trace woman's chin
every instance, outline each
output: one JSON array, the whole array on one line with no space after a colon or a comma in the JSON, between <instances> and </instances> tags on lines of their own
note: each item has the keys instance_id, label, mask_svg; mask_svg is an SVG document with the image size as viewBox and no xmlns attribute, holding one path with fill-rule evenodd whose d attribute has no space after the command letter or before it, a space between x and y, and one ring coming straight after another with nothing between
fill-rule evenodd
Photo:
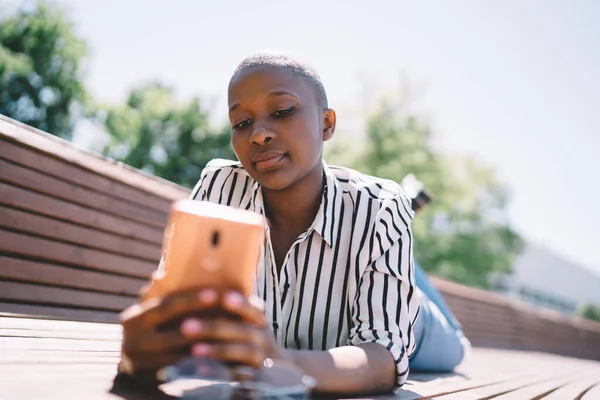
<instances>
[{"instance_id":1,"label":"woman's chin","mask_svg":"<svg viewBox=\"0 0 600 400\"><path fill-rule=\"evenodd\" d=\"M290 187L292 183L286 180L280 179L263 179L260 183L262 188L265 189L272 191L282 191Z\"/></svg>"}]
</instances>

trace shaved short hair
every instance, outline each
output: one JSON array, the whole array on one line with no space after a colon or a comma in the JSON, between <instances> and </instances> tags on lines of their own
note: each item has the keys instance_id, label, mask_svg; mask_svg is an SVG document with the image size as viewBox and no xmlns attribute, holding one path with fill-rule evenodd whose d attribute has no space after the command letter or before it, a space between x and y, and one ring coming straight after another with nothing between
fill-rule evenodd
<instances>
[{"instance_id":1,"label":"shaved short hair","mask_svg":"<svg viewBox=\"0 0 600 400\"><path fill-rule=\"evenodd\" d=\"M242 73L254 67L268 67L284 69L290 71L295 75L303 78L310 84L314 91L316 96L316 100L320 108L324 109L328 108L328 101L325 89L320 76L314 68L303 62L287 55L273 52L258 52L242 60L235 70L230 80L231 81Z\"/></svg>"}]
</instances>

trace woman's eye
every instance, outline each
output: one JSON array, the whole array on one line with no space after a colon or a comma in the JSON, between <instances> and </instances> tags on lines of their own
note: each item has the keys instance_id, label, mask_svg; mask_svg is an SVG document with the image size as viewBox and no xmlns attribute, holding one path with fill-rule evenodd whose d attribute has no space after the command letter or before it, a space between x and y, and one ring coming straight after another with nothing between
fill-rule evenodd
<instances>
[{"instance_id":1,"label":"woman's eye","mask_svg":"<svg viewBox=\"0 0 600 400\"><path fill-rule=\"evenodd\" d=\"M241 122L238 122L240 123L234 125L233 128L235 130L241 130L246 128L250 125L251 121L252 120L245 120Z\"/></svg>"},{"instance_id":2,"label":"woman's eye","mask_svg":"<svg viewBox=\"0 0 600 400\"><path fill-rule=\"evenodd\" d=\"M280 118L282 118L291 115L295 110L295 106L293 106L288 108L275 111L272 115L275 117Z\"/></svg>"}]
</instances>

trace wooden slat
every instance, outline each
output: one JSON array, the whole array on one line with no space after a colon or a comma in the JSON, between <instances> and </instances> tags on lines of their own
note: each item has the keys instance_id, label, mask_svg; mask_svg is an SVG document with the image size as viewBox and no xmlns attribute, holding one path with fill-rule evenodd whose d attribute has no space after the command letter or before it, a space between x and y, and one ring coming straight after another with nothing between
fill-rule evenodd
<instances>
[{"instance_id":1,"label":"wooden slat","mask_svg":"<svg viewBox=\"0 0 600 400\"><path fill-rule=\"evenodd\" d=\"M61 241L82 246L130 256L158 263L161 249L158 245L103 232L92 228L82 226L20 210L0 206L0 226L19 231L49 238L56 241Z\"/></svg>"},{"instance_id":2,"label":"wooden slat","mask_svg":"<svg viewBox=\"0 0 600 400\"><path fill-rule=\"evenodd\" d=\"M598 383L585 392L581 398L581 400L596 400L600 399L600 383Z\"/></svg>"},{"instance_id":3,"label":"wooden slat","mask_svg":"<svg viewBox=\"0 0 600 400\"><path fill-rule=\"evenodd\" d=\"M500 400L540 399L568 383L569 379L565 378L557 378L527 386L493 398Z\"/></svg>"},{"instance_id":4,"label":"wooden slat","mask_svg":"<svg viewBox=\"0 0 600 400\"><path fill-rule=\"evenodd\" d=\"M85 349L81 349L74 351L67 351L47 349L10 349L10 342L7 349L3 350L3 356L0 363L5 364L15 363L24 364L50 363L61 362L82 362L82 360L89 360L90 363L112 363L117 364L121 356L119 350L105 351Z\"/></svg>"},{"instance_id":5,"label":"wooden slat","mask_svg":"<svg viewBox=\"0 0 600 400\"><path fill-rule=\"evenodd\" d=\"M467 378L458 379L454 381L450 379L441 379L433 381L423 382L424 383L418 382L410 386L410 390L419 394L420 398L441 398L445 399L447 395L456 394L461 394L456 398L465 399L471 398L464 395L464 393L470 389L484 387L498 383L508 379L500 376L491 376L493 377L469 379Z\"/></svg>"},{"instance_id":6,"label":"wooden slat","mask_svg":"<svg viewBox=\"0 0 600 400\"><path fill-rule=\"evenodd\" d=\"M40 338L42 337L29 338L9 336L4 336L0 339L0 343L5 344L4 351L13 351L36 350L34 351L49 350L59 352L95 351L108 353L113 352L120 352L121 343L117 341L81 340L58 338Z\"/></svg>"},{"instance_id":7,"label":"wooden slat","mask_svg":"<svg viewBox=\"0 0 600 400\"><path fill-rule=\"evenodd\" d=\"M29 374L30 377L35 374L36 379L51 379L55 380L61 377L76 375L86 377L89 375L95 375L114 376L118 367L105 364L87 364L75 365L71 364L59 365L49 365L45 364L39 365L32 364L28 365L20 364L14 365L0 365L0 375L5 376L9 375L18 376L21 374Z\"/></svg>"},{"instance_id":8,"label":"wooden slat","mask_svg":"<svg viewBox=\"0 0 600 400\"><path fill-rule=\"evenodd\" d=\"M45 330L39 329L35 330L17 329L2 328L0 332L0 336L7 337L38 338L51 338L60 339L83 340L105 341L114 342L120 342L122 337L121 334L109 334L102 332L91 331L87 332L71 331L65 331Z\"/></svg>"},{"instance_id":9,"label":"wooden slat","mask_svg":"<svg viewBox=\"0 0 600 400\"><path fill-rule=\"evenodd\" d=\"M43 259L50 260L57 263L62 263L89 268L105 272L110 272L143 278L147 278L156 268L156 264L127 257L52 241L50 240L3 230L0 230L0 252L5 252Z\"/></svg>"},{"instance_id":10,"label":"wooden slat","mask_svg":"<svg viewBox=\"0 0 600 400\"><path fill-rule=\"evenodd\" d=\"M141 288L147 280L126 277L68 267L25 260L0 255L0 279L4 279L17 280L78 289L82 289L133 296L137 296Z\"/></svg>"},{"instance_id":11,"label":"wooden slat","mask_svg":"<svg viewBox=\"0 0 600 400\"><path fill-rule=\"evenodd\" d=\"M473 288L467 288L464 286L456 283L441 279L435 276L428 276L431 282L442 294L449 302L453 297L457 297L461 299L466 299L473 300L492 305L513 307L513 303L508 299L499 294L491 293L481 289Z\"/></svg>"},{"instance_id":12,"label":"wooden slat","mask_svg":"<svg viewBox=\"0 0 600 400\"><path fill-rule=\"evenodd\" d=\"M34 381L36 389L30 393L36 398L43 398L59 381L64 382L54 398L64 398L69 393L77 393L80 398L104 398L106 387L110 386L119 358L118 341L99 341L91 337L87 341L74 338L52 338L45 335L59 335L65 332L78 333L92 333L114 335L119 333L120 326L115 324L82 323L41 319L27 319L0 316L0 347L7 349L0 364L0 376L15 375L8 385L0 386L0 397L9 392L14 394L19 386ZM600 376L600 363L591 361L531 352L505 351L474 348L469 359L457 369L457 374L410 374L405 389L393 395L373 396L376 400L435 398L446 399L467 399L482 398L482 394L490 392L495 396L502 393L521 393L528 396L515 398L535 398L561 384L560 379L566 382L565 388L585 370L589 377ZM181 394L184 387L176 385L164 385L164 389L174 394ZM27 338L7 334L15 330L29 333ZM40 338L36 338L36 332L40 332Z\"/></svg>"},{"instance_id":13,"label":"wooden slat","mask_svg":"<svg viewBox=\"0 0 600 400\"><path fill-rule=\"evenodd\" d=\"M27 365L36 364L107 364L117 365L120 359L119 354L99 355L92 352L88 353L82 352L73 354L54 352L9 352L7 351L0 360L0 364L23 364Z\"/></svg>"},{"instance_id":14,"label":"wooden slat","mask_svg":"<svg viewBox=\"0 0 600 400\"><path fill-rule=\"evenodd\" d=\"M174 400L177 398L164 395L160 396L143 393L128 392L124 394L114 394L110 393L115 373L115 367L111 365L96 365L97 371L80 373L76 371L72 373L64 372L60 365L53 365L53 367L58 369L57 374L44 375L44 379L36 380L35 386L31 382L31 375L37 374L37 370L16 376L6 385L0 385L0 399L6 400L19 399L52 400L132 400ZM15 365L18 372L28 365ZM213 399L220 397L207 397Z\"/></svg>"},{"instance_id":15,"label":"wooden slat","mask_svg":"<svg viewBox=\"0 0 600 400\"><path fill-rule=\"evenodd\" d=\"M548 321L552 323L571 325L580 329L593 332L600 333L600 324L595 322L575 317L566 316L556 311L535 306L523 302L506 298L499 294L488 292L480 289L472 288L452 282L440 279L434 276L430 276L431 281L435 287L439 289L444 297L451 303L455 300L459 299L464 302L472 304L484 304L496 305L507 309L511 309L516 313L524 315L533 315L539 319Z\"/></svg>"},{"instance_id":16,"label":"wooden slat","mask_svg":"<svg viewBox=\"0 0 600 400\"><path fill-rule=\"evenodd\" d=\"M68 289L27 284L18 282L0 281L0 300L7 301L18 301L48 305L67 306L119 312L133 304L134 300L132 297L128 297L117 295L113 295ZM1 307L0 311L10 312Z\"/></svg>"},{"instance_id":17,"label":"wooden slat","mask_svg":"<svg viewBox=\"0 0 600 400\"><path fill-rule=\"evenodd\" d=\"M113 180L147 193L170 200L174 200L189 196L189 190L166 180L147 174L135 169L94 153L77 149L70 143L57 137L41 131L4 116L0 114L0 137L3 137L0 146L7 141L13 142L41 153L46 154Z\"/></svg>"},{"instance_id":18,"label":"wooden slat","mask_svg":"<svg viewBox=\"0 0 600 400\"><path fill-rule=\"evenodd\" d=\"M600 384L600 371L598 376L592 378L580 379L576 380L567 384L546 396L543 400L553 400L576 399L580 398L583 394L595 385Z\"/></svg>"},{"instance_id":19,"label":"wooden slat","mask_svg":"<svg viewBox=\"0 0 600 400\"><path fill-rule=\"evenodd\" d=\"M438 396L440 400L461 400L467 398L483 399L492 397L500 394L509 392L527 386L541 382L550 378L538 375L523 374L524 377L520 377L502 380L489 385L473 387L466 390L446 395Z\"/></svg>"},{"instance_id":20,"label":"wooden slat","mask_svg":"<svg viewBox=\"0 0 600 400\"><path fill-rule=\"evenodd\" d=\"M515 393L534 393L529 397L522 396L517 398L524 399L530 399L544 392L547 392L561 385L563 381L557 382L559 375L541 375L541 376L512 380L487 387L467 391L463 394L479 399L502 398L505 396L511 397ZM459 396L451 399L458 400ZM442 400L447 400L443 396ZM550 385L550 389L546 388Z\"/></svg>"},{"instance_id":21,"label":"wooden slat","mask_svg":"<svg viewBox=\"0 0 600 400\"><path fill-rule=\"evenodd\" d=\"M162 244L163 229L149 227L135 222L122 219L106 213L39 194L35 192L0 182L0 204L4 204L17 209L25 210L78 224L107 232L137 239L160 245Z\"/></svg>"},{"instance_id":22,"label":"wooden slat","mask_svg":"<svg viewBox=\"0 0 600 400\"><path fill-rule=\"evenodd\" d=\"M8 142L0 135L0 157L11 162L43 173L58 178L66 178L71 182L80 186L104 193L117 198L145 206L158 212L166 212L172 200L161 195L155 195L124 184L118 180L114 180L56 157L56 155L43 153L31 148ZM186 196L186 189L182 187L183 191L182 196ZM144 175L141 179L145 179Z\"/></svg>"},{"instance_id":23,"label":"wooden slat","mask_svg":"<svg viewBox=\"0 0 600 400\"><path fill-rule=\"evenodd\" d=\"M106 194L76 185L68 181L68 174L61 179L52 177L6 161L0 158L0 180L15 186L21 187L73 203L78 204L141 223L160 228L166 224L166 210L160 212L146 208L141 204L137 204L114 198Z\"/></svg>"},{"instance_id":24,"label":"wooden slat","mask_svg":"<svg viewBox=\"0 0 600 400\"><path fill-rule=\"evenodd\" d=\"M60 308L49 306L11 303L0 301L0 313L11 313L26 316L37 316L64 319L74 321L89 321L107 323L114 323L118 322L118 314L114 312L99 311L93 310L85 310L65 308Z\"/></svg>"},{"instance_id":25,"label":"wooden slat","mask_svg":"<svg viewBox=\"0 0 600 400\"><path fill-rule=\"evenodd\" d=\"M55 331L59 332L67 330L81 332L95 332L99 334L109 334L121 333L121 325L113 323L92 322L72 321L61 320L46 318L40 318L26 317L19 315L4 313L0 313L0 330L6 328L28 330L35 331L40 330Z\"/></svg>"}]
</instances>

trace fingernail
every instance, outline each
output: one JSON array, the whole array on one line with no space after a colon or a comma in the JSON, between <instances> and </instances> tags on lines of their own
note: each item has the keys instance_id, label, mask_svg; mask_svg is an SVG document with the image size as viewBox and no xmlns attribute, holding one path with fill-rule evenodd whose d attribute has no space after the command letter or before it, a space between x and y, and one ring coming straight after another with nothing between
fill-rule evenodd
<instances>
[{"instance_id":1,"label":"fingernail","mask_svg":"<svg viewBox=\"0 0 600 400\"><path fill-rule=\"evenodd\" d=\"M234 308L236 308L242 305L244 299L243 298L241 294L237 292L228 292L226 296L226 300L229 305Z\"/></svg>"},{"instance_id":2,"label":"fingernail","mask_svg":"<svg viewBox=\"0 0 600 400\"><path fill-rule=\"evenodd\" d=\"M198 295L199 300L204 303L211 303L217 300L217 292L211 289L206 289L201 291Z\"/></svg>"},{"instance_id":3,"label":"fingernail","mask_svg":"<svg viewBox=\"0 0 600 400\"><path fill-rule=\"evenodd\" d=\"M202 343L200 343L192 346L192 355L197 356L205 356L209 354L210 352L210 346L206 344Z\"/></svg>"},{"instance_id":4,"label":"fingernail","mask_svg":"<svg viewBox=\"0 0 600 400\"><path fill-rule=\"evenodd\" d=\"M187 319L183 321L181 325L181 329L182 333L187 334L197 334L202 328L202 322L196 319Z\"/></svg>"}]
</instances>

